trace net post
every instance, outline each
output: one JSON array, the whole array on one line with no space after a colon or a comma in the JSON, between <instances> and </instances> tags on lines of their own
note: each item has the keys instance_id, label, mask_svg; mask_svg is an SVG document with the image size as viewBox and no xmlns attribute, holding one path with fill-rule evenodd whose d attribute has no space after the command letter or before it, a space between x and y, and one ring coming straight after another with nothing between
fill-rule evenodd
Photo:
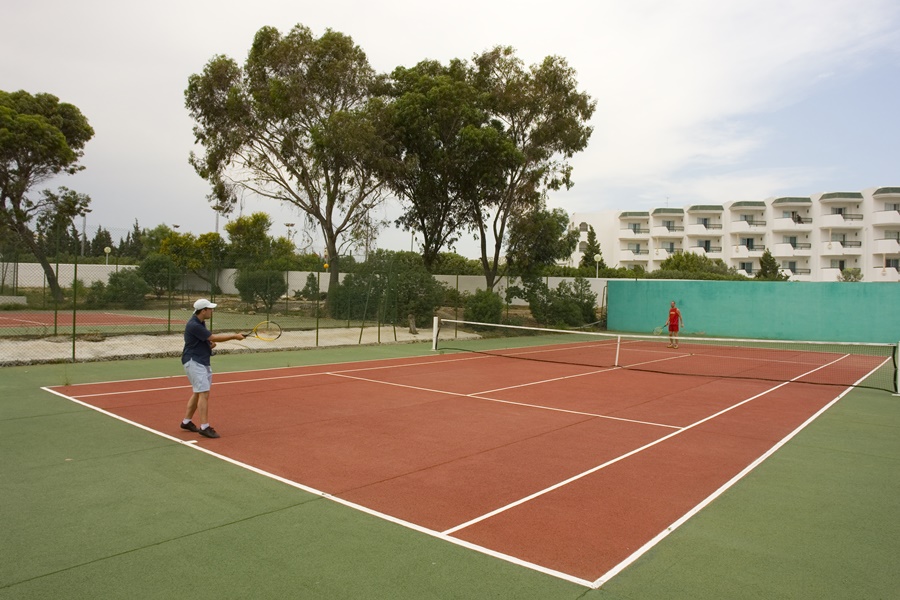
<instances>
[{"instance_id":1,"label":"net post","mask_svg":"<svg viewBox=\"0 0 900 600\"><path fill-rule=\"evenodd\" d=\"M614 365L615 367L619 367L620 366L619 359L619 355L621 344L621 335L616 336L616 353Z\"/></svg>"},{"instance_id":2,"label":"net post","mask_svg":"<svg viewBox=\"0 0 900 600\"><path fill-rule=\"evenodd\" d=\"M440 316L434 316L433 320L432 343L432 350L435 351L437 350L438 341L438 337L440 329Z\"/></svg>"},{"instance_id":3,"label":"net post","mask_svg":"<svg viewBox=\"0 0 900 600\"><path fill-rule=\"evenodd\" d=\"M898 368L898 353L900 353L900 341L898 344L894 346L893 351L893 361L895 381L894 382L894 391L893 396L900 397L900 368Z\"/></svg>"}]
</instances>

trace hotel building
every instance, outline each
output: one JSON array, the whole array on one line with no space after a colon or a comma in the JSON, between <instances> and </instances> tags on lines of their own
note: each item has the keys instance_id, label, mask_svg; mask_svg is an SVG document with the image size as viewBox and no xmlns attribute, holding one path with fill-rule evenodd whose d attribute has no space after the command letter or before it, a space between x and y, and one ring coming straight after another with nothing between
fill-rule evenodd
<instances>
[{"instance_id":1,"label":"hotel building","mask_svg":"<svg viewBox=\"0 0 900 600\"><path fill-rule=\"evenodd\" d=\"M882 187L856 192L834 192L805 197L780 197L757 201L738 201L722 204L698 204L677 208L655 208L645 211L608 211L574 214L570 226L580 231L580 242L571 260L577 265L586 249L589 225L594 228L604 261L610 267L641 267L649 272L659 269L662 262L675 253L691 252L722 260L742 274L752 278L759 269L761 256L767 248L781 267L782 272L797 281L837 281L844 269L858 269L866 282L900 282L900 187Z\"/></svg>"}]
</instances>

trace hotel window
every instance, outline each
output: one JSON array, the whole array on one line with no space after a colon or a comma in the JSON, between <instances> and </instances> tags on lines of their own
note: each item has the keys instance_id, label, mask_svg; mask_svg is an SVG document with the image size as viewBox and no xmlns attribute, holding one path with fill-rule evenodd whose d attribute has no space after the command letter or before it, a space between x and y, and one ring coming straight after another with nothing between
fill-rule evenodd
<instances>
[{"instance_id":1,"label":"hotel window","mask_svg":"<svg viewBox=\"0 0 900 600\"><path fill-rule=\"evenodd\" d=\"M582 222L581 224L580 222L579 228L580 232L588 232L589 228L588 224L586 222Z\"/></svg>"},{"instance_id":2,"label":"hotel window","mask_svg":"<svg viewBox=\"0 0 900 600\"><path fill-rule=\"evenodd\" d=\"M894 258L890 259L886 259L884 266L888 268L900 269L900 258Z\"/></svg>"},{"instance_id":3,"label":"hotel window","mask_svg":"<svg viewBox=\"0 0 900 600\"><path fill-rule=\"evenodd\" d=\"M739 269L744 271L750 275L753 271L753 263L751 262L740 262L739 265Z\"/></svg>"},{"instance_id":4,"label":"hotel window","mask_svg":"<svg viewBox=\"0 0 900 600\"><path fill-rule=\"evenodd\" d=\"M830 265L831 263L831 268L835 268L840 270L844 270L845 268L845 261L840 259L832 259Z\"/></svg>"}]
</instances>

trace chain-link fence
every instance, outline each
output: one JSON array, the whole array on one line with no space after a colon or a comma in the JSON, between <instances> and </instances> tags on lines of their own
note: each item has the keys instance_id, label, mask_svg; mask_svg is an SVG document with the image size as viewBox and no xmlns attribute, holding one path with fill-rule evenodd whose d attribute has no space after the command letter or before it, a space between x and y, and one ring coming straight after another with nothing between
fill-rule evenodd
<instances>
[{"instance_id":1,"label":"chain-link fence","mask_svg":"<svg viewBox=\"0 0 900 600\"><path fill-rule=\"evenodd\" d=\"M219 305L207 325L213 331L249 331L262 320L275 320L286 333L276 342L269 344L255 340L219 344L216 352L257 351L339 344L364 344L428 339L431 321L435 312L448 319L463 319L465 300L486 284L483 276L432 276L413 262L402 264L402 259L356 265L352 273L341 273L338 287L329 291L330 274L326 271L274 271L264 267L217 268L215 261L194 269L178 268L174 261L150 257L132 265L108 255L102 258L71 257L67 262L54 261L47 265L0 256L0 365L116 359L181 354L184 324L190 318L196 298L207 298ZM504 305L506 320L524 307L519 303ZM502 298L511 281L504 278L493 288ZM459 336L456 328L442 335Z\"/></svg>"}]
</instances>

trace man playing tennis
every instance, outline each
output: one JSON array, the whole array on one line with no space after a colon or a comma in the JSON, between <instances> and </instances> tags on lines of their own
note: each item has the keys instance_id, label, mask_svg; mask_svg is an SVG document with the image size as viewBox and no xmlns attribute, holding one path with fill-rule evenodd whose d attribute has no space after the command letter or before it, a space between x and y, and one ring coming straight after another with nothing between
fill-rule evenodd
<instances>
[{"instance_id":1,"label":"man playing tennis","mask_svg":"<svg viewBox=\"0 0 900 600\"><path fill-rule=\"evenodd\" d=\"M669 348L678 348L678 338L679 326L683 328L683 320L680 311L676 306L676 302L672 300L668 314Z\"/></svg>"},{"instance_id":2,"label":"man playing tennis","mask_svg":"<svg viewBox=\"0 0 900 600\"><path fill-rule=\"evenodd\" d=\"M208 401L212 380L212 373L210 361L212 350L219 341L244 340L244 335L240 333L232 333L212 334L206 326L205 321L212 316L213 310L218 305L206 299L199 299L193 304L195 312L186 324L184 332L184 347L181 360L192 387L193 393L188 402L186 413L181 425L182 429L197 433L208 438L219 438L219 434L209 425L208 410ZM199 429L192 421L193 416L198 409L201 425Z\"/></svg>"}]
</instances>

